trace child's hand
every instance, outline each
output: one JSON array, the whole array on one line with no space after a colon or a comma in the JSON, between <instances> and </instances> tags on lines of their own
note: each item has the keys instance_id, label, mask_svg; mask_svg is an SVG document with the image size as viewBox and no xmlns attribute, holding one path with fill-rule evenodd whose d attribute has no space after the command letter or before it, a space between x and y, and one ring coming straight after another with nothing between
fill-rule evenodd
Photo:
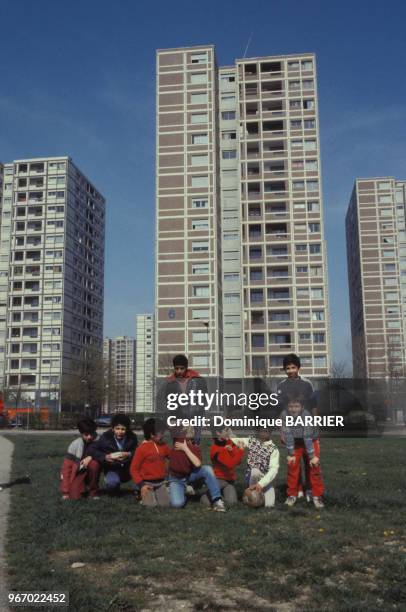
<instances>
[{"instance_id":1,"label":"child's hand","mask_svg":"<svg viewBox=\"0 0 406 612\"><path fill-rule=\"evenodd\" d=\"M251 490L255 490L259 492L259 493L262 492L263 488L262 487L259 483L254 484L256 485L252 485L248 488Z\"/></svg>"},{"instance_id":2,"label":"child's hand","mask_svg":"<svg viewBox=\"0 0 406 612\"><path fill-rule=\"evenodd\" d=\"M296 460L295 456L290 456L290 454L287 458L288 465L289 464L295 464Z\"/></svg>"},{"instance_id":3,"label":"child's hand","mask_svg":"<svg viewBox=\"0 0 406 612\"><path fill-rule=\"evenodd\" d=\"M153 490L153 486L146 484L141 487L141 494L142 500L148 493L148 492Z\"/></svg>"},{"instance_id":4,"label":"child's hand","mask_svg":"<svg viewBox=\"0 0 406 612\"><path fill-rule=\"evenodd\" d=\"M187 444L186 440L182 441L184 442L175 442L175 447L174 445L175 450L181 450L185 452L188 447Z\"/></svg>"},{"instance_id":5,"label":"child's hand","mask_svg":"<svg viewBox=\"0 0 406 612\"><path fill-rule=\"evenodd\" d=\"M62 500L67 500L69 499L69 495L65 494L67 495L62 495Z\"/></svg>"},{"instance_id":6,"label":"child's hand","mask_svg":"<svg viewBox=\"0 0 406 612\"><path fill-rule=\"evenodd\" d=\"M92 458L93 457L89 456L87 457L86 457L81 461L80 466L84 468L88 466L92 460Z\"/></svg>"},{"instance_id":7,"label":"child's hand","mask_svg":"<svg viewBox=\"0 0 406 612\"><path fill-rule=\"evenodd\" d=\"M318 466L320 462L320 461L319 457L315 456L310 460L310 465L314 467Z\"/></svg>"},{"instance_id":8,"label":"child's hand","mask_svg":"<svg viewBox=\"0 0 406 612\"><path fill-rule=\"evenodd\" d=\"M244 442L241 440L237 440L236 439L235 444L238 448L243 449L244 447Z\"/></svg>"}]
</instances>

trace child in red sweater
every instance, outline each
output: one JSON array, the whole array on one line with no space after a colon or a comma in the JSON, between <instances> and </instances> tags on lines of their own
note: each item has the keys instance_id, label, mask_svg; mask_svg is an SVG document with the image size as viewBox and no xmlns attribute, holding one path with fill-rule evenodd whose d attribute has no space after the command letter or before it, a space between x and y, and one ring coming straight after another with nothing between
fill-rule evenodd
<instances>
[{"instance_id":1,"label":"child in red sweater","mask_svg":"<svg viewBox=\"0 0 406 612\"><path fill-rule=\"evenodd\" d=\"M165 423L154 418L150 418L145 421L143 427L145 440L137 449L134 455L130 468L130 473L133 480L140 489L141 492L142 504L147 507L168 507L170 504L168 491L166 481L168 462L170 452L170 448L162 440L165 430Z\"/></svg>"},{"instance_id":2,"label":"child in red sweater","mask_svg":"<svg viewBox=\"0 0 406 612\"><path fill-rule=\"evenodd\" d=\"M222 429L213 431L213 442L210 449L210 457L212 462L214 473L216 477L224 500L227 506L231 506L236 504L238 500L235 485L236 478L235 469L241 462L244 453L244 449L237 446L230 438L232 434L230 428L224 426ZM207 505L209 501L207 494L201 497L201 502Z\"/></svg>"}]
</instances>

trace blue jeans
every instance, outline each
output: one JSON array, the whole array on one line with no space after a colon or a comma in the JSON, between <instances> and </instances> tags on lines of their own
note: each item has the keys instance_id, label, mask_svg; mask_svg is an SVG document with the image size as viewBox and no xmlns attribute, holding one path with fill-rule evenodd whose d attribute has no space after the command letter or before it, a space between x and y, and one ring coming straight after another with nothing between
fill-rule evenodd
<instances>
[{"instance_id":1,"label":"blue jeans","mask_svg":"<svg viewBox=\"0 0 406 612\"><path fill-rule=\"evenodd\" d=\"M107 491L119 491L121 482L127 482L130 478L128 473L123 473L119 471L109 470L104 474L106 487Z\"/></svg>"},{"instance_id":2,"label":"blue jeans","mask_svg":"<svg viewBox=\"0 0 406 612\"><path fill-rule=\"evenodd\" d=\"M173 508L182 508L186 502L186 497L185 490L187 485L203 478L208 489L211 500L213 502L221 498L221 493L217 479L214 474L213 469L209 466L202 466L193 470L188 477L182 478L177 478L173 476L169 476L169 483L170 503Z\"/></svg>"}]
</instances>

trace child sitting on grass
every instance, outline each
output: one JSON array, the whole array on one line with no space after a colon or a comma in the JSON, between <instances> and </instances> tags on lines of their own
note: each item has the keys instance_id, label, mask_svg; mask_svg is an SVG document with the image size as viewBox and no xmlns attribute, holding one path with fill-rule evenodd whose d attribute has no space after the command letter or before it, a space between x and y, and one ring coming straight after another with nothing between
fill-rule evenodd
<instances>
[{"instance_id":1,"label":"child sitting on grass","mask_svg":"<svg viewBox=\"0 0 406 612\"><path fill-rule=\"evenodd\" d=\"M141 494L142 504L147 507L168 507L170 502L169 495L166 484L166 479L170 449L168 445L162 441L165 431L165 426L164 422L153 418L149 418L143 423L143 428L145 440L137 449L131 462L130 473L133 480L140 490Z\"/></svg>"},{"instance_id":2,"label":"child sitting on grass","mask_svg":"<svg viewBox=\"0 0 406 612\"><path fill-rule=\"evenodd\" d=\"M248 448L247 467L245 476L246 486L264 494L264 503L265 507L274 507L275 503L275 490L272 484L278 472L279 466L279 450L270 438L270 431L264 428L260 428L257 437L253 436L246 438L232 438L232 442L242 449Z\"/></svg>"},{"instance_id":3,"label":"child sitting on grass","mask_svg":"<svg viewBox=\"0 0 406 612\"><path fill-rule=\"evenodd\" d=\"M231 506L236 504L238 500L235 485L236 478L235 469L241 462L244 453L244 449L239 447L230 439L231 431L227 426L221 429L213 431L213 442L210 449L210 457L212 462L214 473L216 477L224 500L227 506ZM201 502L206 505L210 503L207 493L201 497Z\"/></svg>"},{"instance_id":4,"label":"child sitting on grass","mask_svg":"<svg viewBox=\"0 0 406 612\"><path fill-rule=\"evenodd\" d=\"M98 483L100 471L100 465L91 457L91 448L92 444L97 438L95 421L87 417L80 420L77 425L81 437L74 440L69 446L62 465L60 477L61 479L61 485L62 499L78 500L84 495L87 485L90 498L98 498Z\"/></svg>"},{"instance_id":5,"label":"child sitting on grass","mask_svg":"<svg viewBox=\"0 0 406 612\"><path fill-rule=\"evenodd\" d=\"M182 508L186 502L186 486L202 479L207 486L212 504L212 510L225 513L226 509L224 503L221 497L221 492L212 468L209 466L202 466L201 455L201 450L199 446L193 443L194 431L193 427L187 427L173 432L174 440L174 444L170 454L169 471L169 480L170 502L172 507L177 508Z\"/></svg>"},{"instance_id":6,"label":"child sitting on grass","mask_svg":"<svg viewBox=\"0 0 406 612\"><path fill-rule=\"evenodd\" d=\"M282 429L282 434L284 442L288 451L287 490L287 498L285 503L289 506L293 506L297 500L299 487L301 464L302 456L307 466L307 470L309 474L310 483L313 502L316 508L320 509L324 507L322 497L324 490L324 485L320 465L320 447L317 429L311 426L307 426L300 424L288 425L285 417L290 416L294 418L301 417L304 421L304 417L311 417L310 413L304 409L302 400L298 399L290 399L285 410L280 414L283 422Z\"/></svg>"},{"instance_id":7,"label":"child sitting on grass","mask_svg":"<svg viewBox=\"0 0 406 612\"><path fill-rule=\"evenodd\" d=\"M94 445L92 449L92 456L101 464L103 468L107 491L110 495L114 495L119 492L121 483L128 482L131 478L129 470L133 455L137 446L137 438L131 429L131 422L128 416L124 414L117 413L112 418L111 425L111 429L105 432Z\"/></svg>"}]
</instances>

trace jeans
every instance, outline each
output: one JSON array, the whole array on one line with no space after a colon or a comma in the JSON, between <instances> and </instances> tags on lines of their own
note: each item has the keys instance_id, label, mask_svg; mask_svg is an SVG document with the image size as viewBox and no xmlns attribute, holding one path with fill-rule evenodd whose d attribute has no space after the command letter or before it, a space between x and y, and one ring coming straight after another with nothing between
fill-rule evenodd
<instances>
[{"instance_id":1,"label":"jeans","mask_svg":"<svg viewBox=\"0 0 406 612\"><path fill-rule=\"evenodd\" d=\"M187 485L203 478L209 491L210 497L213 502L221 498L221 493L217 479L214 474L213 469L209 466L202 466L193 470L188 477L181 478L177 478L173 476L169 476L169 482L170 502L172 507L177 508L182 508L186 502L186 497L185 490Z\"/></svg>"},{"instance_id":2,"label":"jeans","mask_svg":"<svg viewBox=\"0 0 406 612\"><path fill-rule=\"evenodd\" d=\"M119 491L121 482L126 482L131 479L127 472L123 472L111 470L108 470L104 475L106 487L107 491Z\"/></svg>"}]
</instances>

